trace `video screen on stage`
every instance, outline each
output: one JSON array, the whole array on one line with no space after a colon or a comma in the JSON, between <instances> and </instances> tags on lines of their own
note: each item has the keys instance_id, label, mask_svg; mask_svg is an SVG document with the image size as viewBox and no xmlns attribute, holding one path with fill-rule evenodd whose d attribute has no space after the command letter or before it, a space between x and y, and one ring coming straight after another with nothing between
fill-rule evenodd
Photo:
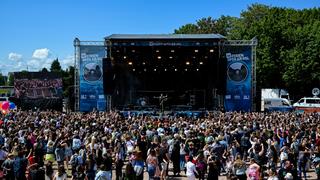
<instances>
[{"instance_id":1,"label":"video screen on stage","mask_svg":"<svg viewBox=\"0 0 320 180\"><path fill-rule=\"evenodd\" d=\"M30 72L26 73L14 73L14 81L15 97L18 98L35 99L39 99L43 98L45 99L58 98L62 98L63 92L62 88L63 86L62 80L59 76L54 73L49 72L45 73L39 72Z\"/></svg>"}]
</instances>

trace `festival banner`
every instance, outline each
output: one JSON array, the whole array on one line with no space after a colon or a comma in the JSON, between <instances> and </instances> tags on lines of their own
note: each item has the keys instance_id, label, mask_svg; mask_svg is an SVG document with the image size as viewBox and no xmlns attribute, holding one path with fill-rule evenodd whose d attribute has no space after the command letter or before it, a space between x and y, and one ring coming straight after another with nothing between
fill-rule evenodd
<instances>
[{"instance_id":1,"label":"festival banner","mask_svg":"<svg viewBox=\"0 0 320 180\"><path fill-rule=\"evenodd\" d=\"M252 76L251 72L252 66L252 50L251 46L227 46L225 53L227 61L227 80L226 84L225 107L225 111L241 111L247 112L251 111L252 103L251 90L252 92Z\"/></svg>"},{"instance_id":2,"label":"festival banner","mask_svg":"<svg viewBox=\"0 0 320 180\"><path fill-rule=\"evenodd\" d=\"M106 109L106 102L104 94L103 83L103 69L102 60L105 56L105 46L80 46L80 90L79 111L86 112L94 110L103 111Z\"/></svg>"}]
</instances>

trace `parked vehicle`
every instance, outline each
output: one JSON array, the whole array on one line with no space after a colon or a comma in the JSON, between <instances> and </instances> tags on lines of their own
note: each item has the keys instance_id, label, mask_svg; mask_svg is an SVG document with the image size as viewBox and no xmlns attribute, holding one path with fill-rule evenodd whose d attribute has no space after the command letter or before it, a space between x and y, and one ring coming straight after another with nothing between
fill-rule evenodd
<instances>
[{"instance_id":1,"label":"parked vehicle","mask_svg":"<svg viewBox=\"0 0 320 180\"><path fill-rule=\"evenodd\" d=\"M301 98L300 100L293 104L293 106L296 111L300 111L308 113L311 113L316 112L320 113L320 98L318 97L303 97L305 98Z\"/></svg>"},{"instance_id":2,"label":"parked vehicle","mask_svg":"<svg viewBox=\"0 0 320 180\"><path fill-rule=\"evenodd\" d=\"M266 98L263 100L264 104L264 111L267 112L277 111L284 112L289 112L293 110L293 107L291 105L289 100L284 98Z\"/></svg>"},{"instance_id":3,"label":"parked vehicle","mask_svg":"<svg viewBox=\"0 0 320 180\"><path fill-rule=\"evenodd\" d=\"M292 109L292 107L289 99L289 94L286 90L282 89L261 89L261 111L291 111Z\"/></svg>"}]
</instances>

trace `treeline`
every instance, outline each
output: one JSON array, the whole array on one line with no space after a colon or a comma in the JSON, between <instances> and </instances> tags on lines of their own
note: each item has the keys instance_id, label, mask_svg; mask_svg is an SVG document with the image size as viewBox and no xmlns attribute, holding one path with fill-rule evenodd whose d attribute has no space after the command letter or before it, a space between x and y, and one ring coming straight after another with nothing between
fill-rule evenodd
<instances>
[{"instance_id":1,"label":"treeline","mask_svg":"<svg viewBox=\"0 0 320 180\"><path fill-rule=\"evenodd\" d=\"M223 35L230 39L251 39L255 37L258 39L257 54L257 85L258 89L265 88L286 88L295 100L303 96L311 96L311 92L312 88L316 87L320 88L320 8L316 8L299 10L287 8L274 7L258 4L253 4L240 14L240 17L222 16L217 19L209 17L200 19L194 23L184 25L173 31L177 34L206 33L218 33Z\"/></svg>"}]
</instances>

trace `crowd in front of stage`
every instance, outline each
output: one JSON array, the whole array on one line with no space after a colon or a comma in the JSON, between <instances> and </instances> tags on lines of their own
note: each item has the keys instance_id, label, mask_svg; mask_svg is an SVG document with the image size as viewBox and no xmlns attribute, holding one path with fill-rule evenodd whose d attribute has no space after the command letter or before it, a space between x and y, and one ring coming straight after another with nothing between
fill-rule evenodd
<instances>
[{"instance_id":1,"label":"crowd in front of stage","mask_svg":"<svg viewBox=\"0 0 320 180\"><path fill-rule=\"evenodd\" d=\"M167 179L169 172L177 177L185 176L189 179L216 179L223 174L232 179L250 179L257 180L263 178L270 180L295 179L308 179L307 172L309 168L315 170L319 180L320 144L320 114L270 113L256 113L218 112L210 113L207 117L194 119L190 118L172 117L168 118L136 117L125 118L116 112L67 113L44 111L22 111L16 110L0 116L0 177L8 180L19 179L50 179L61 180L69 178L67 172L71 172L72 179L116 179L139 180L144 178L144 171L147 171L149 179Z\"/></svg>"}]
</instances>

